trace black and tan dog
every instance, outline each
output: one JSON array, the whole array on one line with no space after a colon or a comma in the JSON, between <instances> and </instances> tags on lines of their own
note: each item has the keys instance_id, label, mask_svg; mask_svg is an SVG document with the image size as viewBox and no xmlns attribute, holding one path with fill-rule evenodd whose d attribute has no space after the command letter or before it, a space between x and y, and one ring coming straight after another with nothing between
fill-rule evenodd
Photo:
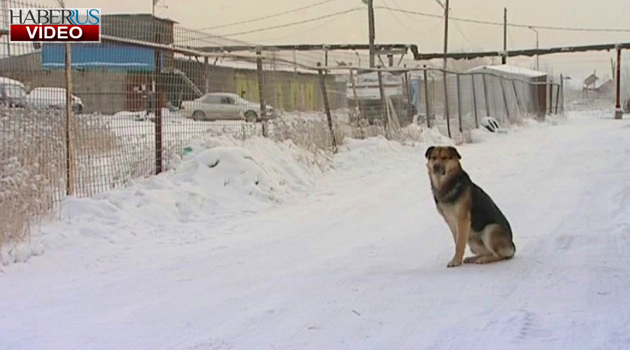
<instances>
[{"instance_id":1,"label":"black and tan dog","mask_svg":"<svg viewBox=\"0 0 630 350\"><path fill-rule=\"evenodd\" d=\"M427 149L425 156L433 194L437 209L448 225L452 233L455 244L455 254L447 267L455 267L465 263L472 263L483 264L513 258L516 249L513 240L511 228L506 218L491 198L478 186L474 183L463 169L460 162L461 156L454 147L440 147L432 146ZM463 259L467 243L475 256Z\"/></svg>"}]
</instances>

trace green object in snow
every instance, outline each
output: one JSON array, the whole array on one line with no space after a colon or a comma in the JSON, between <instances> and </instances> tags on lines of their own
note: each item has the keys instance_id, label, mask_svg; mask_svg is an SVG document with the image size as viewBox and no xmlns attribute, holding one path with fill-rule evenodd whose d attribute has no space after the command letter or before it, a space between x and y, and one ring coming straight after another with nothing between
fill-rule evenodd
<instances>
[{"instance_id":1,"label":"green object in snow","mask_svg":"<svg viewBox=\"0 0 630 350\"><path fill-rule=\"evenodd\" d=\"M192 148L190 147L185 147L183 151L183 156L186 156L190 154L191 152L192 154Z\"/></svg>"}]
</instances>

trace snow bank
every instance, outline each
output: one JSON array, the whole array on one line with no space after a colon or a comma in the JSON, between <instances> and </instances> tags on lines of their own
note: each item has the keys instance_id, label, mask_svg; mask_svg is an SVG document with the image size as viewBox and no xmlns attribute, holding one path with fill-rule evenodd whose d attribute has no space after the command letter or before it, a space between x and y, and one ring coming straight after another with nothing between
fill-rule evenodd
<instances>
[{"instance_id":1,"label":"snow bank","mask_svg":"<svg viewBox=\"0 0 630 350\"><path fill-rule=\"evenodd\" d=\"M425 125L411 124L401 129L398 139L405 145L439 145L450 146L454 145L454 141L441 133L437 128L430 128Z\"/></svg>"},{"instance_id":2,"label":"snow bank","mask_svg":"<svg viewBox=\"0 0 630 350\"><path fill-rule=\"evenodd\" d=\"M209 212L230 211L249 212L258 210L272 203L277 203L289 200L293 193L307 191L314 185L316 177L322 172L322 157L299 149L289 142L277 143L267 139L258 137L240 141L228 136L223 136L205 141L195 140L188 145L191 152L182 159L175 159L171 170L163 174L138 182L131 187L120 189L97 195L90 199L69 199L64 207L64 217L86 216L84 210L86 202L92 201L108 203L94 208L98 214L111 204L119 211L135 220L142 219L152 222L167 222L186 221L199 214L205 215ZM112 216L111 210L105 210L106 216Z\"/></svg>"},{"instance_id":3,"label":"snow bank","mask_svg":"<svg viewBox=\"0 0 630 350\"><path fill-rule=\"evenodd\" d=\"M213 235L212 226L233 217L255 213L263 209L293 201L297 194L308 192L314 187L316 180L326 168L327 160L323 154L315 154L299 148L289 141L281 143L258 137L242 141L226 136L203 140L195 140L189 144L189 154L173 160L171 169L159 175L135 182L129 187L116 189L87 198L70 197L63 201L61 208L61 220L43 225L41 234L34 233L32 246L37 249L29 249L29 245L21 246L13 255L3 254L4 264L26 261L31 255L39 255L43 253L39 240L46 248L61 249L71 245L91 245L95 239L111 243L138 240L148 237L175 235L178 228L188 223L206 221L211 223L205 234L209 237L198 237L193 239L206 239ZM125 232L126 237L121 237L120 232Z\"/></svg>"}]
</instances>

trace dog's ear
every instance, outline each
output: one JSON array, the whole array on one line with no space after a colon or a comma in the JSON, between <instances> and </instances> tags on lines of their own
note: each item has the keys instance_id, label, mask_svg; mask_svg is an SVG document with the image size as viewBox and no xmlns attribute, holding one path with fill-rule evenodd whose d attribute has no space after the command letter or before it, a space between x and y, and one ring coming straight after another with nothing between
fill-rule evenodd
<instances>
[{"instance_id":1,"label":"dog's ear","mask_svg":"<svg viewBox=\"0 0 630 350\"><path fill-rule=\"evenodd\" d=\"M425 158L428 159L430 155L435 148L435 146L431 146L426 150L425 154Z\"/></svg>"},{"instance_id":2,"label":"dog's ear","mask_svg":"<svg viewBox=\"0 0 630 350\"><path fill-rule=\"evenodd\" d=\"M456 159L461 159L461 155L460 155L455 147L449 146L448 148L452 155L456 156L458 158Z\"/></svg>"}]
</instances>

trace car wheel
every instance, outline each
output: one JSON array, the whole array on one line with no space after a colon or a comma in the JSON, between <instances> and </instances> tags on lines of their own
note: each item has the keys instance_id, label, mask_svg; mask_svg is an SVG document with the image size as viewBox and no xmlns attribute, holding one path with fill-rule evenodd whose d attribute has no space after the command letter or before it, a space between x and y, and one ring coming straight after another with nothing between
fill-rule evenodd
<instances>
[{"instance_id":1,"label":"car wheel","mask_svg":"<svg viewBox=\"0 0 630 350\"><path fill-rule=\"evenodd\" d=\"M255 123L258 119L257 113L253 111L249 111L245 113L245 116L246 122Z\"/></svg>"},{"instance_id":2,"label":"car wheel","mask_svg":"<svg viewBox=\"0 0 630 350\"><path fill-rule=\"evenodd\" d=\"M202 111L194 111L192 115L192 119L196 121L205 119L205 113Z\"/></svg>"}]
</instances>

